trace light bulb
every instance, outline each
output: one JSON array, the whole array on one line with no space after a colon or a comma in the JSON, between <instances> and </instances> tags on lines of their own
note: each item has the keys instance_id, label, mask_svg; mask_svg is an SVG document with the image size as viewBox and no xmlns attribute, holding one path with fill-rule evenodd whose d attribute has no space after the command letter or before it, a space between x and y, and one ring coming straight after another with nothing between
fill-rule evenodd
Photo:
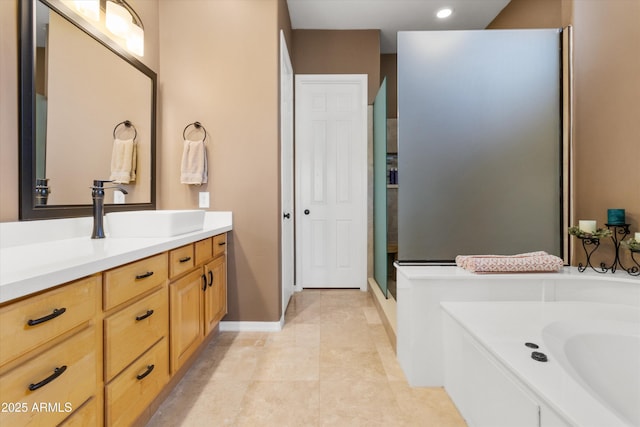
<instances>
[{"instance_id":1,"label":"light bulb","mask_svg":"<svg viewBox=\"0 0 640 427\"><path fill-rule=\"evenodd\" d=\"M75 9L84 17L90 20L99 21L100 17L100 0L75 0L74 5Z\"/></svg>"},{"instance_id":2,"label":"light bulb","mask_svg":"<svg viewBox=\"0 0 640 427\"><path fill-rule=\"evenodd\" d=\"M107 1L106 6L106 27L115 35L126 38L130 32L130 28L132 25L132 17L126 8L111 1Z\"/></svg>"},{"instance_id":3,"label":"light bulb","mask_svg":"<svg viewBox=\"0 0 640 427\"><path fill-rule=\"evenodd\" d=\"M127 36L127 40L126 45L127 45L127 49L136 55L141 57L144 56L144 30L140 27L134 24L130 26L130 30Z\"/></svg>"}]
</instances>

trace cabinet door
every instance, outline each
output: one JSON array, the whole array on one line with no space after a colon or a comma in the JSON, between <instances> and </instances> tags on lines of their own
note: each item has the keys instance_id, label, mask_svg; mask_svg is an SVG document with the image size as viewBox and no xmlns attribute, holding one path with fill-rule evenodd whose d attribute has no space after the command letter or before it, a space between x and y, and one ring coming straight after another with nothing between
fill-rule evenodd
<instances>
[{"instance_id":1,"label":"cabinet door","mask_svg":"<svg viewBox=\"0 0 640 427\"><path fill-rule=\"evenodd\" d=\"M170 284L170 297L171 361L171 373L176 372L182 365L195 351L203 339L202 311L203 305L203 289L206 285L206 278L203 274L202 268L195 270L182 278Z\"/></svg>"},{"instance_id":2,"label":"cabinet door","mask_svg":"<svg viewBox=\"0 0 640 427\"><path fill-rule=\"evenodd\" d=\"M216 258L212 261L205 265L205 272L207 280L207 289L204 295L204 320L205 336L211 332L226 313L226 261L224 255Z\"/></svg>"}]
</instances>

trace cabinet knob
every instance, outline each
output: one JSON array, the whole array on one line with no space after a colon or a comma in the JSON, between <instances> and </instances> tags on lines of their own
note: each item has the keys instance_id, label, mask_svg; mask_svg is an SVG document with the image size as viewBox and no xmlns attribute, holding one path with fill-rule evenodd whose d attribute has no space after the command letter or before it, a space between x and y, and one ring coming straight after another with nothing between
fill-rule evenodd
<instances>
[{"instance_id":1,"label":"cabinet knob","mask_svg":"<svg viewBox=\"0 0 640 427\"><path fill-rule=\"evenodd\" d=\"M304 212L305 215L309 215L310 214L310 210L309 209L305 209Z\"/></svg>"}]
</instances>

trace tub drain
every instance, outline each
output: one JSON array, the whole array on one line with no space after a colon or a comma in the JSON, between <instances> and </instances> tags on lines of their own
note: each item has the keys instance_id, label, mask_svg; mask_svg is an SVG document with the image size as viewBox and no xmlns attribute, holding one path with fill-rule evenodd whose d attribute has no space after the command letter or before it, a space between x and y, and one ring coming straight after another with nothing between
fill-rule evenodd
<instances>
[{"instance_id":1,"label":"tub drain","mask_svg":"<svg viewBox=\"0 0 640 427\"><path fill-rule=\"evenodd\" d=\"M547 362L548 360L547 356L543 353L539 352L532 352L531 356L532 358L533 359L540 362Z\"/></svg>"}]
</instances>

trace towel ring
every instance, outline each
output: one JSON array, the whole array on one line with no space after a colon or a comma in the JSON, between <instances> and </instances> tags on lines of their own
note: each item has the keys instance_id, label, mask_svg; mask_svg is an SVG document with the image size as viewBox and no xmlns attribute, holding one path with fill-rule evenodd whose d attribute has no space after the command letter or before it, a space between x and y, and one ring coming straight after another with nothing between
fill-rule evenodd
<instances>
[{"instance_id":1,"label":"towel ring","mask_svg":"<svg viewBox=\"0 0 640 427\"><path fill-rule=\"evenodd\" d=\"M186 131L190 126L194 126L197 129L202 129L204 133L204 136L203 141L206 140L207 134L207 133L206 129L202 126L200 122L196 121L192 123L187 125L184 129L183 132L183 139L187 140L186 139Z\"/></svg>"},{"instance_id":2,"label":"towel ring","mask_svg":"<svg viewBox=\"0 0 640 427\"><path fill-rule=\"evenodd\" d=\"M128 120L126 120L119 123L114 127L113 133L113 137L115 140L116 136L116 130L117 130L119 126L123 125L127 128L133 128L134 132L134 136L133 140L135 140L137 136L137 130L133 124Z\"/></svg>"}]
</instances>

